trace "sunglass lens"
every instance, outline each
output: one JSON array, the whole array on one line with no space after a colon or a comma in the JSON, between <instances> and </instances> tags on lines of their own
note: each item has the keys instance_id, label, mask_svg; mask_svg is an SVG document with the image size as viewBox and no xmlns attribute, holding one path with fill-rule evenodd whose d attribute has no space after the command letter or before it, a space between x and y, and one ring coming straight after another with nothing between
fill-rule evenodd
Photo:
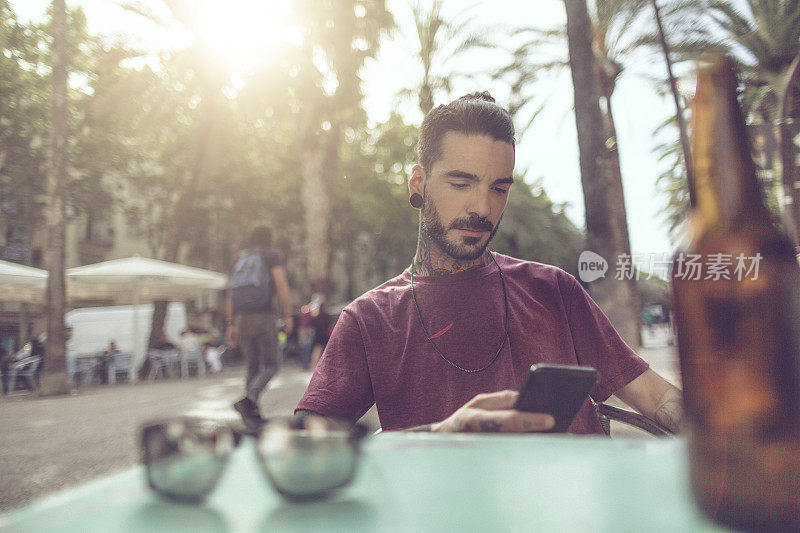
<instances>
[{"instance_id":1,"label":"sunglass lens","mask_svg":"<svg viewBox=\"0 0 800 533\"><path fill-rule=\"evenodd\" d=\"M347 484L352 480L356 465L357 452L346 431L304 429L298 430L282 426L269 425L261 434L258 447L260 464L277 489L283 494L291 498L309 498L318 497L333 489Z\"/></svg>"},{"instance_id":2,"label":"sunglass lens","mask_svg":"<svg viewBox=\"0 0 800 533\"><path fill-rule=\"evenodd\" d=\"M190 423L182 421L176 421L145 428L143 435L143 449L149 484L154 489L171 497L188 500L198 500L203 498L215 485L221 474L228 456L234 445L232 433L226 428Z\"/></svg>"}]
</instances>

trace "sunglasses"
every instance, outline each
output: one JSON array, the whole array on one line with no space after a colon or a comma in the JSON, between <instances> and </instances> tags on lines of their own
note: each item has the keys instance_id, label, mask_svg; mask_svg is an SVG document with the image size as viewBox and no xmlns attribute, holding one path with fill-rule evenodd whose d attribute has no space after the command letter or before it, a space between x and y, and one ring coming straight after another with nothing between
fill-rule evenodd
<instances>
[{"instance_id":1,"label":"sunglasses","mask_svg":"<svg viewBox=\"0 0 800 533\"><path fill-rule=\"evenodd\" d=\"M257 439L256 454L260 467L275 490L288 499L298 500L322 498L333 490L349 484L354 477L360 453L360 443L369 432L366 426L358 424L348 429L343 429L322 418L309 416L302 418L271 419L257 431L243 430L219 421L196 418L178 418L146 424L142 429L141 436L142 461L145 466L148 484L156 492L173 499L196 502L201 501L215 488L224 471L231 453L247 435Z\"/></svg>"}]
</instances>

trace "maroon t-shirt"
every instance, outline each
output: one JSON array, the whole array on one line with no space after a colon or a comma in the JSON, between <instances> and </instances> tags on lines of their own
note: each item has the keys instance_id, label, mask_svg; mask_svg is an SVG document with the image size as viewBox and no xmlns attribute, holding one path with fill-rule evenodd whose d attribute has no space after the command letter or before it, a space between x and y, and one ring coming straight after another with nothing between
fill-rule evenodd
<instances>
[{"instance_id":1,"label":"maroon t-shirt","mask_svg":"<svg viewBox=\"0 0 800 533\"><path fill-rule=\"evenodd\" d=\"M375 402L383 430L402 429L443 420L477 394L521 387L532 364L543 363L593 366L599 371L600 381L592 396L601 402L649 368L621 339L606 317L574 277L555 267L495 254L507 286L509 336L496 361L482 372L466 373L449 364L432 347L423 330L411 294L409 270L356 299L344 309L306 391L296 408L357 421ZM482 368L494 356L504 337L505 302L499 269L493 262L482 268L441 276L414 276L415 292L423 322L440 352L452 362L466 369ZM602 426L588 401L570 428L571 433L602 433Z\"/></svg>"}]
</instances>

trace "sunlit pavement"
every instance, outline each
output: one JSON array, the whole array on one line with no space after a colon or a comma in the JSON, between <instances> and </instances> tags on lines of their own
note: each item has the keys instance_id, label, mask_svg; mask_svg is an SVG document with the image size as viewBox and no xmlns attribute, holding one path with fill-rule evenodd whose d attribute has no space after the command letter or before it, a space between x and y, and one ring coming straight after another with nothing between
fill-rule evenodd
<instances>
[{"instance_id":1,"label":"sunlit pavement","mask_svg":"<svg viewBox=\"0 0 800 533\"><path fill-rule=\"evenodd\" d=\"M228 368L216 376L183 380L164 380L114 386L98 386L80 389L76 395L43 399L24 392L0 398L0 510L22 506L33 498L135 465L139 460L137 441L139 427L146 421L172 416L185 415L235 420L237 416L231 404L242 396L244 367ZM312 375L291 364L285 364L269 385L260 402L264 416L290 415ZM669 345L669 332L662 327L643 332L643 348L638 352L656 370L676 385L680 383L675 346ZM374 407L363 419L373 428L379 427ZM640 436L636 431L628 432L620 430L619 435Z\"/></svg>"}]
</instances>

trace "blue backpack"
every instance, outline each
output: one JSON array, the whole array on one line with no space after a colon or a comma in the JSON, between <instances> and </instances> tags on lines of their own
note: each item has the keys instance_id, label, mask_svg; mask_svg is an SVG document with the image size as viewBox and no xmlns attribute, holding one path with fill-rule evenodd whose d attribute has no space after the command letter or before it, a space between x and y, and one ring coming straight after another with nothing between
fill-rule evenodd
<instances>
[{"instance_id":1,"label":"blue backpack","mask_svg":"<svg viewBox=\"0 0 800 533\"><path fill-rule=\"evenodd\" d=\"M232 270L230 281L232 310L234 314L240 313L269 312L271 304L271 278L269 270L262 253L252 250L241 253Z\"/></svg>"}]
</instances>

